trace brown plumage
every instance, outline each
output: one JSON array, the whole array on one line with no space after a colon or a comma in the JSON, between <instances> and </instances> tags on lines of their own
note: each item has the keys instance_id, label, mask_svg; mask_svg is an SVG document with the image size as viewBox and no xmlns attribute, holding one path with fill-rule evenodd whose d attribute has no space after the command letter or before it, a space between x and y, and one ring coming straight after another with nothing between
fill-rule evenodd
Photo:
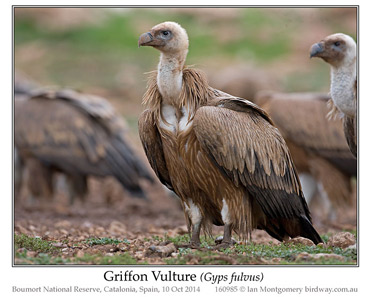
<instances>
[{"instance_id":1,"label":"brown plumage","mask_svg":"<svg viewBox=\"0 0 371 297\"><path fill-rule=\"evenodd\" d=\"M356 43L350 36L340 33L329 35L318 43L312 45L310 52L310 57L317 57L321 58L331 66L331 97L332 99L330 115L339 114L343 119L343 129L350 149L353 155L357 158L357 55Z\"/></svg>"},{"instance_id":2,"label":"brown plumage","mask_svg":"<svg viewBox=\"0 0 371 297\"><path fill-rule=\"evenodd\" d=\"M306 177L305 173L311 175L316 181L316 193L322 196L322 208L325 203L324 199L329 199L331 204L331 209L327 211L329 215L335 214L334 211L340 212L351 205L352 201L350 178L357 175L357 161L349 150L343 131L342 124L340 119L334 119L328 122L326 105L330 99L328 95L317 93L293 93L259 92L254 101L267 111L270 115L274 123L282 134L289 148L297 169L301 176ZM305 196L310 200L309 194Z\"/></svg>"},{"instance_id":3,"label":"brown plumage","mask_svg":"<svg viewBox=\"0 0 371 297\"><path fill-rule=\"evenodd\" d=\"M259 67L247 64L241 64L240 61L222 69L223 71L208 70L208 80L211 85L219 86L218 88L230 94L244 98L246 98L251 101L259 91L266 90L281 90L280 85L275 77L270 73L259 68Z\"/></svg>"},{"instance_id":4,"label":"brown plumage","mask_svg":"<svg viewBox=\"0 0 371 297\"><path fill-rule=\"evenodd\" d=\"M161 55L158 70L151 75L143 101L147 108L142 114L139 120L139 133L147 156L152 167L162 183L174 191L181 199L187 220L192 230L191 245L198 245L201 225L207 231L212 224L225 226L223 244L231 244L231 230L235 231L246 239L254 228L265 229L270 235L280 240L290 237L303 236L309 238L316 243L321 242L321 238L312 226L309 211L301 190L301 186L287 147L282 137L266 112L247 100L237 98L210 87L201 71L184 67L188 46L188 36L181 26L172 22L166 22L156 26L149 32L140 36L139 45L153 46L161 51Z\"/></svg>"},{"instance_id":5,"label":"brown plumage","mask_svg":"<svg viewBox=\"0 0 371 297\"><path fill-rule=\"evenodd\" d=\"M33 92L33 96L15 100L15 144L18 156L26 164L30 159L33 165L41 167L41 176L48 175L49 179L42 178L47 184L46 189L52 189L51 176L56 171L65 173L69 184L70 197L77 196L84 198L87 191L87 176L114 176L122 185L128 191L135 197L146 198L145 194L139 183L139 179L143 178L153 182L153 179L145 166L133 151L126 138L126 128L122 119L108 102L102 98L69 90L58 90L42 89ZM40 187L39 183L34 179L29 185L33 194L38 195L37 191L33 191L31 187Z\"/></svg>"}]
</instances>

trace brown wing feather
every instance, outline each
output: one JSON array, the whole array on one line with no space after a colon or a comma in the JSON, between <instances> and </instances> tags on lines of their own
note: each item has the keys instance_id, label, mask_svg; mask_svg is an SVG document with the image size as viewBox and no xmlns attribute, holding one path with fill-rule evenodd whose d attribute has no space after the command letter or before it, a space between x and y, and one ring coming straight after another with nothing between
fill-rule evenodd
<instances>
[{"instance_id":1,"label":"brown wing feather","mask_svg":"<svg viewBox=\"0 0 371 297\"><path fill-rule=\"evenodd\" d=\"M258 200L264 210L272 217L290 217L304 213L304 214L310 216L301 192L301 187L286 145L278 130L261 117L260 113L251 107L245 106L245 112L237 112L230 109L209 106L200 108L196 113L194 125L197 137L203 147L215 161L233 181L236 186L244 186L250 191L259 196ZM274 194L275 191L285 193L284 198ZM259 191L264 191L263 195L258 194Z\"/></svg>"},{"instance_id":2,"label":"brown wing feather","mask_svg":"<svg viewBox=\"0 0 371 297\"><path fill-rule=\"evenodd\" d=\"M159 132L156 126L155 113L147 109L141 115L138 121L138 126L140 138L145 152L151 166L154 171L161 182L171 190L174 190L172 186L165 159L163 151L161 137Z\"/></svg>"},{"instance_id":3,"label":"brown wing feather","mask_svg":"<svg viewBox=\"0 0 371 297\"><path fill-rule=\"evenodd\" d=\"M321 238L310 223L310 215L308 207L302 193L300 183L287 147L277 128L272 125L266 115L252 104L240 99L227 99L214 106L201 107L196 113L194 121L194 130L198 140L205 151L221 170L233 181L236 186L245 187L250 196L258 203L264 213L270 221L263 228L273 236L281 240L286 232L292 237L300 235L310 238L316 243L321 242Z\"/></svg>"},{"instance_id":4,"label":"brown wing feather","mask_svg":"<svg viewBox=\"0 0 371 297\"><path fill-rule=\"evenodd\" d=\"M280 93L272 93L267 95L263 94L264 100L263 108L270 114L275 124L281 132L284 138L291 143L303 149L307 152L313 152L325 158L341 170L349 172L349 174L355 174L356 170L356 161L350 152L345 138L341 119L337 117L330 120L327 118L328 102L332 102L329 97L323 94L309 93L294 93L290 94ZM347 164L346 169L342 164Z\"/></svg>"},{"instance_id":5,"label":"brown wing feather","mask_svg":"<svg viewBox=\"0 0 371 297\"><path fill-rule=\"evenodd\" d=\"M15 101L15 143L20 152L36 157L48 166L53 166L62 171L71 174L104 176L111 175L116 177L125 188L137 196L145 196L137 180L142 177L153 180L145 166L133 152L126 140L124 135L125 129L123 125L119 129L120 117L113 113L103 126L102 122L107 113L98 112L96 107L91 107L90 111L82 106L78 107L71 103L72 99L67 99L55 92L40 93L27 100ZM76 96L75 103L80 99ZM91 110L95 110L95 117ZM85 105L89 105L86 100Z\"/></svg>"},{"instance_id":6,"label":"brown wing feather","mask_svg":"<svg viewBox=\"0 0 371 297\"><path fill-rule=\"evenodd\" d=\"M272 125L267 114L247 101L239 98L235 100L231 99L222 100L215 106L209 106L201 107L196 113L194 121L194 130L197 138L205 152L226 175L239 187L244 187L254 202L258 204L268 220L257 228L263 228L271 235L282 241L287 234L292 237L299 236L304 236L316 243L323 242L312 225L309 210L301 190L301 186L287 147L277 128Z\"/></svg>"},{"instance_id":7,"label":"brown wing feather","mask_svg":"<svg viewBox=\"0 0 371 297\"><path fill-rule=\"evenodd\" d=\"M284 137L295 141L296 144L303 146L309 149L318 150L322 150L347 151L347 145L343 133L341 122L339 119L330 121L326 118L328 97L322 94L294 94L275 93L270 95L269 100L262 106L270 115L274 123L280 130Z\"/></svg>"}]
</instances>

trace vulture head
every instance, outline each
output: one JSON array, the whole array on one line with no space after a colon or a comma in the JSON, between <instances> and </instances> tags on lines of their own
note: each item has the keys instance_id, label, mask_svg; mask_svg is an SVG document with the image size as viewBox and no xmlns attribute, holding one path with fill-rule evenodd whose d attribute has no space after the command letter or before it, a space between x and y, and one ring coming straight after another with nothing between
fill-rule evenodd
<instances>
[{"instance_id":1,"label":"vulture head","mask_svg":"<svg viewBox=\"0 0 371 297\"><path fill-rule=\"evenodd\" d=\"M145 33L140 36L138 42L138 46L151 46L159 50L164 53L173 54L177 54L178 52L187 51L189 43L187 34L185 30L178 24L174 22L164 22L153 27L150 31Z\"/></svg>"},{"instance_id":2,"label":"vulture head","mask_svg":"<svg viewBox=\"0 0 371 297\"><path fill-rule=\"evenodd\" d=\"M335 67L346 65L354 64L356 57L356 44L354 40L349 36L341 33L337 33L328 36L320 42L313 44L310 50L310 57L317 57L321 58L326 62Z\"/></svg>"}]
</instances>

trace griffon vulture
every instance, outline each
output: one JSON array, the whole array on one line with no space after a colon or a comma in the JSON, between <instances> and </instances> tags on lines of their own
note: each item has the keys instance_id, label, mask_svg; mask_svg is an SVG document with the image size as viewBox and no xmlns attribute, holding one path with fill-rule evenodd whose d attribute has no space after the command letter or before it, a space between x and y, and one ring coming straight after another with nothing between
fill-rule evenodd
<instances>
[{"instance_id":1,"label":"griffon vulture","mask_svg":"<svg viewBox=\"0 0 371 297\"><path fill-rule=\"evenodd\" d=\"M139 133L146 154L151 165L161 182L174 191L181 199L187 222L192 232L190 246L199 246L200 242L199 236L201 227L208 232L212 224L224 226L223 246L232 244L231 234L233 230L247 239L254 228L266 230L273 237L281 241L292 237L301 236L309 238L316 244L322 241L312 224L310 214L304 198L296 171L286 144L266 112L247 100L235 97L210 87L201 71L185 67L185 62L188 50L188 37L186 32L179 24L172 22L164 22L154 27L148 32L141 35L138 42L139 46L152 46L161 52L158 67L149 80L148 88L143 98L146 109L139 118Z\"/></svg>"},{"instance_id":2,"label":"griffon vulture","mask_svg":"<svg viewBox=\"0 0 371 297\"><path fill-rule=\"evenodd\" d=\"M259 93L253 101L269 113L274 123L280 131L288 146L303 186L308 178L315 178L313 196L320 195L321 199L320 203L322 211L326 211L330 220L336 214L349 208L353 201L350 181L351 177L357 175L357 161L349 150L340 119L328 121L326 107L330 97L320 93L281 93L264 91ZM308 200L308 205L311 196L304 192L305 196Z\"/></svg>"},{"instance_id":3,"label":"griffon vulture","mask_svg":"<svg viewBox=\"0 0 371 297\"><path fill-rule=\"evenodd\" d=\"M321 58L331 66L331 96L333 105L330 113L333 114L339 113L343 120L344 132L350 149L355 158L357 155L357 55L356 43L350 36L340 33L339 33L328 36L318 43L312 45L310 52L310 57L317 57Z\"/></svg>"},{"instance_id":4,"label":"griffon vulture","mask_svg":"<svg viewBox=\"0 0 371 297\"><path fill-rule=\"evenodd\" d=\"M33 96L20 100L15 99L15 144L18 156L27 163L31 160L31 168L38 168L40 174L48 189L52 190L52 175L56 170L66 175L71 198L77 196L84 198L87 191L87 176L93 176L103 177L108 176L114 176L130 194L136 197L145 198L146 196L139 182L141 178L154 182L150 172L132 149L126 138L126 129L123 120L106 100L96 96L80 93L66 89L57 91L48 89L42 89L33 92ZM38 195L37 190L40 186L34 177L29 184L31 193ZM36 188L36 193L32 188Z\"/></svg>"}]
</instances>

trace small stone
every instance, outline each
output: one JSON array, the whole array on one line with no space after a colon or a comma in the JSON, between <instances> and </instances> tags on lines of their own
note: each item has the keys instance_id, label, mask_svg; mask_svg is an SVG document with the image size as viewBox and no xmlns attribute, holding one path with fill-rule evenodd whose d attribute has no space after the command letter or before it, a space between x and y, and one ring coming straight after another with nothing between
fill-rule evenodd
<instances>
[{"instance_id":1,"label":"small stone","mask_svg":"<svg viewBox=\"0 0 371 297\"><path fill-rule=\"evenodd\" d=\"M191 258L188 262L187 260L187 264L192 265L197 265L199 262L198 258Z\"/></svg>"},{"instance_id":2,"label":"small stone","mask_svg":"<svg viewBox=\"0 0 371 297\"><path fill-rule=\"evenodd\" d=\"M94 233L97 235L100 235L105 234L106 230L102 227L98 227L96 228Z\"/></svg>"},{"instance_id":3,"label":"small stone","mask_svg":"<svg viewBox=\"0 0 371 297\"><path fill-rule=\"evenodd\" d=\"M287 241L287 243L300 244L307 246L315 246L315 244L310 239L302 237L294 237L296 238L292 238Z\"/></svg>"},{"instance_id":4,"label":"small stone","mask_svg":"<svg viewBox=\"0 0 371 297\"><path fill-rule=\"evenodd\" d=\"M56 222L54 226L57 228L66 229L70 228L71 227L71 223L70 222L66 220L64 220Z\"/></svg>"},{"instance_id":5,"label":"small stone","mask_svg":"<svg viewBox=\"0 0 371 297\"><path fill-rule=\"evenodd\" d=\"M314 259L324 258L327 259L344 260L344 257L340 255L336 254L330 254L320 253L318 254L312 255Z\"/></svg>"},{"instance_id":6,"label":"small stone","mask_svg":"<svg viewBox=\"0 0 371 297\"><path fill-rule=\"evenodd\" d=\"M51 243L51 245L55 247L60 248L65 247L63 248L67 247L67 245L60 242L55 242L57 243Z\"/></svg>"},{"instance_id":7,"label":"small stone","mask_svg":"<svg viewBox=\"0 0 371 297\"><path fill-rule=\"evenodd\" d=\"M81 258L85 255L84 254L83 250L78 250L75 256L79 258Z\"/></svg>"},{"instance_id":8,"label":"small stone","mask_svg":"<svg viewBox=\"0 0 371 297\"><path fill-rule=\"evenodd\" d=\"M61 229L60 232L61 233L64 235L68 235L69 233L67 230L63 229Z\"/></svg>"},{"instance_id":9,"label":"small stone","mask_svg":"<svg viewBox=\"0 0 371 297\"><path fill-rule=\"evenodd\" d=\"M328 246L337 247L344 249L355 244L356 243L355 236L349 232L341 232L336 234L335 234L329 238L328 242Z\"/></svg>"},{"instance_id":10,"label":"small stone","mask_svg":"<svg viewBox=\"0 0 371 297\"><path fill-rule=\"evenodd\" d=\"M303 253L299 253L296 257L296 259L305 260L306 260L310 257L309 253L305 252L301 252Z\"/></svg>"},{"instance_id":11,"label":"small stone","mask_svg":"<svg viewBox=\"0 0 371 297\"><path fill-rule=\"evenodd\" d=\"M172 243L169 244L165 246L158 245L160 246L155 246L153 245L148 248L146 254L149 256L154 255L162 257L166 257L170 256L173 252L176 252L176 248L174 244Z\"/></svg>"},{"instance_id":12,"label":"small stone","mask_svg":"<svg viewBox=\"0 0 371 297\"><path fill-rule=\"evenodd\" d=\"M42 237L43 240L49 240L50 238L49 233L50 235L50 232L46 232Z\"/></svg>"},{"instance_id":13,"label":"small stone","mask_svg":"<svg viewBox=\"0 0 371 297\"><path fill-rule=\"evenodd\" d=\"M35 251L27 251L26 253L27 257L35 257L38 253Z\"/></svg>"},{"instance_id":14,"label":"small stone","mask_svg":"<svg viewBox=\"0 0 371 297\"><path fill-rule=\"evenodd\" d=\"M112 222L111 222L108 228L108 232L112 233L113 234L121 234L119 235L125 234L127 229L125 225L122 223L118 221L114 221Z\"/></svg>"},{"instance_id":15,"label":"small stone","mask_svg":"<svg viewBox=\"0 0 371 297\"><path fill-rule=\"evenodd\" d=\"M143 259L144 255L143 257L143 252L136 252L134 255L135 258L141 260L139 259Z\"/></svg>"},{"instance_id":16,"label":"small stone","mask_svg":"<svg viewBox=\"0 0 371 297\"><path fill-rule=\"evenodd\" d=\"M128 250L129 248L127 244L126 243L122 243L122 242L118 244L117 247L119 250L124 251Z\"/></svg>"},{"instance_id":17,"label":"small stone","mask_svg":"<svg viewBox=\"0 0 371 297\"><path fill-rule=\"evenodd\" d=\"M274 263L278 263L281 262L282 258L279 258L275 257L277 258L272 258L272 262Z\"/></svg>"},{"instance_id":18,"label":"small stone","mask_svg":"<svg viewBox=\"0 0 371 297\"><path fill-rule=\"evenodd\" d=\"M26 234L28 233L27 229L26 229L20 225L18 224L16 224L15 227L15 231L16 231L22 234Z\"/></svg>"},{"instance_id":19,"label":"small stone","mask_svg":"<svg viewBox=\"0 0 371 297\"><path fill-rule=\"evenodd\" d=\"M296 256L296 260L303 260L307 261L314 260L322 258L327 259L344 260L344 257L340 255L334 254L319 253L317 254L310 254L306 252L301 252L303 253L300 253Z\"/></svg>"}]
</instances>

